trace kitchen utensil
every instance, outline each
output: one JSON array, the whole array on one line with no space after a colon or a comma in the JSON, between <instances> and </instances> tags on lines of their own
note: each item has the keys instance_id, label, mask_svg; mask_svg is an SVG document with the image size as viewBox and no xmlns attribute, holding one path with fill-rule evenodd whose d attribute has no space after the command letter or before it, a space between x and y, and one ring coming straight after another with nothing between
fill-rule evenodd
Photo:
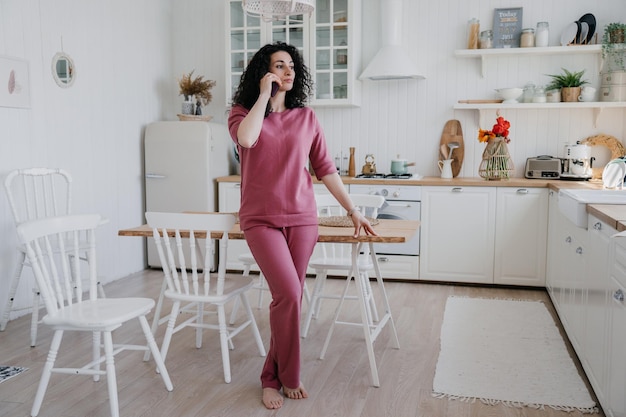
<instances>
[{"instance_id":1,"label":"kitchen utensil","mask_svg":"<svg viewBox=\"0 0 626 417\"><path fill-rule=\"evenodd\" d=\"M438 164L441 174L441 178L444 179L449 179L453 178L452 169L452 164L453 160L451 159L447 159L445 160L440 160L439 159Z\"/></svg>"},{"instance_id":2,"label":"kitchen utensil","mask_svg":"<svg viewBox=\"0 0 626 417\"><path fill-rule=\"evenodd\" d=\"M444 160L447 159L449 159L448 148L446 144L441 144L440 149L441 155L442 155Z\"/></svg>"},{"instance_id":3,"label":"kitchen utensil","mask_svg":"<svg viewBox=\"0 0 626 417\"><path fill-rule=\"evenodd\" d=\"M450 142L449 141L448 146L450 150L448 158L445 159L452 159L453 150L459 148L460 144L457 142Z\"/></svg>"},{"instance_id":4,"label":"kitchen utensil","mask_svg":"<svg viewBox=\"0 0 626 417\"><path fill-rule=\"evenodd\" d=\"M496 104L501 103L504 101L501 99L469 99L467 100L458 100L459 105L460 104Z\"/></svg>"},{"instance_id":5,"label":"kitchen utensil","mask_svg":"<svg viewBox=\"0 0 626 417\"><path fill-rule=\"evenodd\" d=\"M623 187L624 182L624 178L626 175L626 164L623 159L620 158L609 161L605 167L602 174L602 178L603 184L605 188L612 188Z\"/></svg>"},{"instance_id":6,"label":"kitchen utensil","mask_svg":"<svg viewBox=\"0 0 626 417\"><path fill-rule=\"evenodd\" d=\"M575 42L576 35L577 35L579 26L578 22L572 22L564 29L561 35L560 42L561 46L566 46L571 43Z\"/></svg>"},{"instance_id":7,"label":"kitchen utensil","mask_svg":"<svg viewBox=\"0 0 626 417\"><path fill-rule=\"evenodd\" d=\"M584 15L579 19L579 22L583 22L587 23L588 27L588 31L585 39L582 39L582 42L586 44L590 44L592 38L595 33L596 25L596 20L594 15L590 13L588 13Z\"/></svg>"},{"instance_id":8,"label":"kitchen utensil","mask_svg":"<svg viewBox=\"0 0 626 417\"><path fill-rule=\"evenodd\" d=\"M503 104L511 104L518 103L517 99L523 94L524 90L522 88L514 87L512 88L500 88L496 90L503 100Z\"/></svg>"},{"instance_id":9,"label":"kitchen utensil","mask_svg":"<svg viewBox=\"0 0 626 417\"><path fill-rule=\"evenodd\" d=\"M462 129L460 122L457 120L448 120L444 126L440 140L440 153L442 157L438 158L444 160L448 159L452 160L452 171L453 177L459 176L464 156L464 145ZM449 142L457 142L460 146L454 151L453 155L445 155L441 150L441 144L447 149Z\"/></svg>"},{"instance_id":10,"label":"kitchen utensil","mask_svg":"<svg viewBox=\"0 0 626 417\"><path fill-rule=\"evenodd\" d=\"M409 163L404 159L400 159L400 155L397 155L398 159L395 159L391 161L391 173L395 175L407 174L408 170L408 166L413 166L416 164L413 162Z\"/></svg>"}]
</instances>

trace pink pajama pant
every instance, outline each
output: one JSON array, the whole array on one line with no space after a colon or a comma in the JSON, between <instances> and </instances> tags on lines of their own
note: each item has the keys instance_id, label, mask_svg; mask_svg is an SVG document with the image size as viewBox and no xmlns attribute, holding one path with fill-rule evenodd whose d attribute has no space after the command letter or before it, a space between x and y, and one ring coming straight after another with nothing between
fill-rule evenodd
<instances>
[{"instance_id":1,"label":"pink pajama pant","mask_svg":"<svg viewBox=\"0 0 626 417\"><path fill-rule=\"evenodd\" d=\"M246 240L256 261L265 277L272 295L269 312L271 335L269 349L261 375L262 387L280 390L283 386L294 389L300 386L300 318L303 290L307 267L318 237L318 225L277 228L258 226L244 231Z\"/></svg>"}]
</instances>

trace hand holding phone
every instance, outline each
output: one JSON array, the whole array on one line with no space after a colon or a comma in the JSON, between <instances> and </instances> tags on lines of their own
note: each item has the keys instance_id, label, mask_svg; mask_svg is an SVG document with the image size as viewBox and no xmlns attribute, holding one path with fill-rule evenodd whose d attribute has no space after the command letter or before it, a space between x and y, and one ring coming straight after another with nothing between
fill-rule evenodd
<instances>
[{"instance_id":1,"label":"hand holding phone","mask_svg":"<svg viewBox=\"0 0 626 417\"><path fill-rule=\"evenodd\" d=\"M278 83L274 82L272 82L271 98L272 97L274 97L277 92L279 88L279 87Z\"/></svg>"}]
</instances>

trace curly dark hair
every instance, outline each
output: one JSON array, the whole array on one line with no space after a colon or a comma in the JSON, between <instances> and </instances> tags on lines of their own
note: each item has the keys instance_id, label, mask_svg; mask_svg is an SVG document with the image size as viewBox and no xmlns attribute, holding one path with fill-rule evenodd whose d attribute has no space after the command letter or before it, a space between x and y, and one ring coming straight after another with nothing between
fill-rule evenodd
<instances>
[{"instance_id":1,"label":"curly dark hair","mask_svg":"<svg viewBox=\"0 0 626 417\"><path fill-rule=\"evenodd\" d=\"M308 99L312 93L312 80L309 72L300 53L296 47L282 42L277 42L263 46L259 49L252 58L241 76L240 82L233 96L233 105L239 104L247 109L251 109L258 98L260 91L259 84L261 79L269 70L271 62L271 55L276 52L283 51L289 53L292 58L296 75L294 81L293 88L286 92L285 103L286 108L291 108L304 107ZM266 112L266 118L269 113L269 102Z\"/></svg>"}]
</instances>

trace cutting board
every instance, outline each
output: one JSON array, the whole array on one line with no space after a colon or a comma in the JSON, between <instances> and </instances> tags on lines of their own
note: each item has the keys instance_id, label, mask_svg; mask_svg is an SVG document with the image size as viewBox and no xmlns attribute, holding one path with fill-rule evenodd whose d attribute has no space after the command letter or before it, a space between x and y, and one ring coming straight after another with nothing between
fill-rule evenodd
<instances>
[{"instance_id":1,"label":"cutting board","mask_svg":"<svg viewBox=\"0 0 626 417\"><path fill-rule=\"evenodd\" d=\"M452 157L453 161L451 165L453 177L457 177L460 172L464 157L464 143L462 129L460 122L457 120L448 120L444 126L440 141L440 146L439 155L440 159L445 159L446 157L441 151L441 145L445 145L446 152L449 154L450 150L447 146L449 142L458 142L460 147L453 150Z\"/></svg>"}]
</instances>

